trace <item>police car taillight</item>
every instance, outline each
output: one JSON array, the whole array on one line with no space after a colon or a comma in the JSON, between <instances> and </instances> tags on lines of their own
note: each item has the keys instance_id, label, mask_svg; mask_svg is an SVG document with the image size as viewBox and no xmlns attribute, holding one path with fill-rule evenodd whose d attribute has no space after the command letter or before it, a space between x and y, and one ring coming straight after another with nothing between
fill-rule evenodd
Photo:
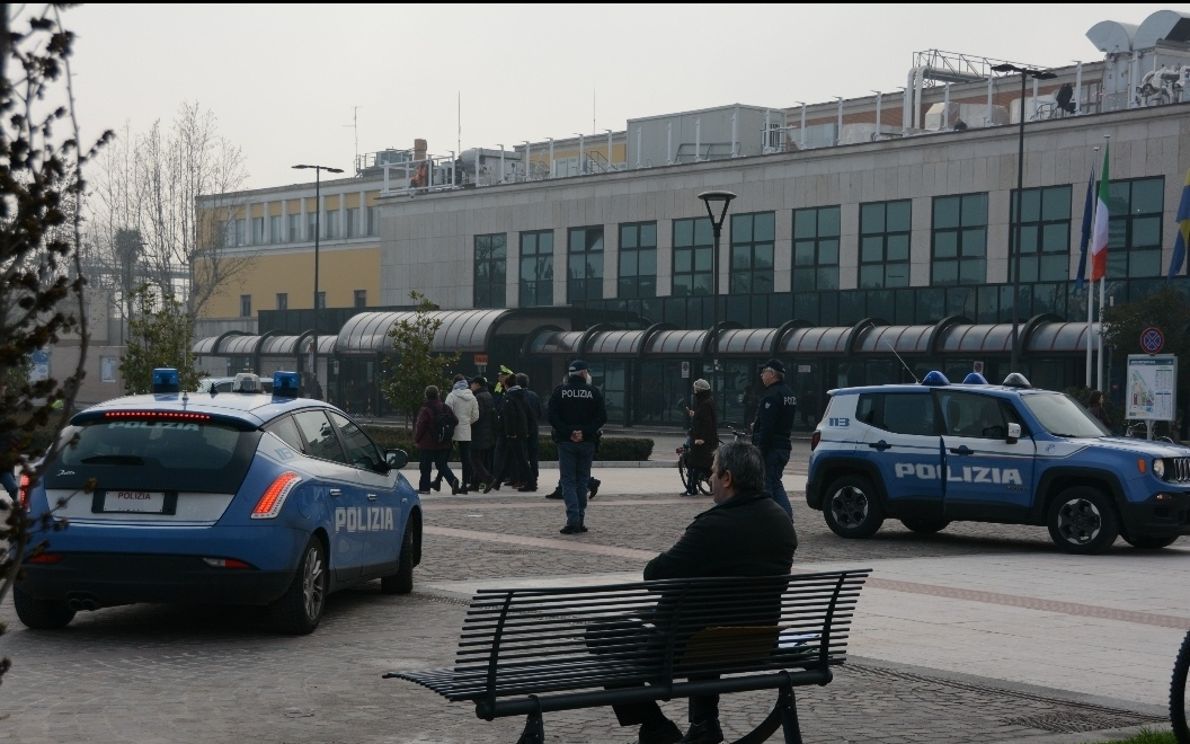
<instances>
[{"instance_id":1,"label":"police car taillight","mask_svg":"<svg viewBox=\"0 0 1190 744\"><path fill-rule=\"evenodd\" d=\"M287 471L276 478L265 491L257 503L251 514L251 519L267 519L277 517L288 495L301 479L297 474L291 471Z\"/></svg>"},{"instance_id":2,"label":"police car taillight","mask_svg":"<svg viewBox=\"0 0 1190 744\"><path fill-rule=\"evenodd\" d=\"M26 562L31 564L50 565L61 563L64 559L64 555L60 553L41 552L34 554L28 558Z\"/></svg>"},{"instance_id":3,"label":"police car taillight","mask_svg":"<svg viewBox=\"0 0 1190 744\"><path fill-rule=\"evenodd\" d=\"M810 447L812 451L817 447L821 440L821 430L815 430L812 434L810 442Z\"/></svg>"},{"instance_id":4,"label":"police car taillight","mask_svg":"<svg viewBox=\"0 0 1190 744\"><path fill-rule=\"evenodd\" d=\"M18 498L22 508L27 508L30 484L30 480L27 474L22 474L19 479Z\"/></svg>"}]
</instances>

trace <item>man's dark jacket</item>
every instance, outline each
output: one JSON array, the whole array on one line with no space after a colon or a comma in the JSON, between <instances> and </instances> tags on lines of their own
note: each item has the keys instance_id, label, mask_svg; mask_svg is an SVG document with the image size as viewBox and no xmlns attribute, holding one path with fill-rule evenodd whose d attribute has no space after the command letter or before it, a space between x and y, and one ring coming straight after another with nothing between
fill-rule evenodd
<instances>
[{"instance_id":1,"label":"man's dark jacket","mask_svg":"<svg viewBox=\"0 0 1190 744\"><path fill-rule=\"evenodd\" d=\"M722 576L765 576L789 573L797 545L797 536L789 516L764 492L743 493L696 516L676 545L649 561L643 574L646 580L673 578Z\"/></svg>"},{"instance_id":2,"label":"man's dark jacket","mask_svg":"<svg viewBox=\"0 0 1190 744\"><path fill-rule=\"evenodd\" d=\"M756 418L753 427L752 441L763 453L775 450L791 450L791 443L790 439L797 407L797 398L783 380L767 386L758 402Z\"/></svg>"}]
</instances>

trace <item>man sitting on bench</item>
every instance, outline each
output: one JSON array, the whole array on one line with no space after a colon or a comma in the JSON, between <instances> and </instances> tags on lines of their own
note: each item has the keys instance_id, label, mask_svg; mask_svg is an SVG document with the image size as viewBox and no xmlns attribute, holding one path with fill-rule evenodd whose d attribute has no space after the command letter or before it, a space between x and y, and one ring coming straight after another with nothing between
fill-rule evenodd
<instances>
[{"instance_id":1,"label":"man sitting on bench","mask_svg":"<svg viewBox=\"0 0 1190 744\"><path fill-rule=\"evenodd\" d=\"M722 576L769 576L789 573L798 541L794 526L780 506L764 491L764 462L759 450L747 441L721 444L714 457L710 478L714 507L696 516L676 544L650 561L644 569L644 580ZM621 726L640 725L638 741L642 744L716 744L724 740L718 719L718 695L689 698L689 729L684 736L676 725L666 717L655 702L613 706ZM666 601L664 597L657 606L661 615Z\"/></svg>"}]
</instances>

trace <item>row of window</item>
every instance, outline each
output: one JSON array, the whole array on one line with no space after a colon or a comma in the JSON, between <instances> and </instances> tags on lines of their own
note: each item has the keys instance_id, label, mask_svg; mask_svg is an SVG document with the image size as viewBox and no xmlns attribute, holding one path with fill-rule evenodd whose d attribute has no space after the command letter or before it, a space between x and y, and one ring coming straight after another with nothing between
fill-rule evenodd
<instances>
[{"instance_id":1,"label":"row of window","mask_svg":"<svg viewBox=\"0 0 1190 744\"><path fill-rule=\"evenodd\" d=\"M252 317L252 294L241 294L240 299L240 317ZM354 308L358 310L367 309L367 291L363 289L356 289L353 296ZM288 311L288 293L276 293L275 306L276 311ZM326 291L318 291L316 300L318 308L326 308Z\"/></svg>"},{"instance_id":2,"label":"row of window","mask_svg":"<svg viewBox=\"0 0 1190 744\"><path fill-rule=\"evenodd\" d=\"M377 235L376 207L367 207L363 213L364 221L361 225L361 210L357 208L324 211L316 226L316 213L310 212L305 214L307 224L303 234L300 214L272 215L268 217L268 240L265 233L266 217L243 218L226 221L223 228L225 245L230 246L277 244L312 240L317 231L322 239L352 238Z\"/></svg>"},{"instance_id":3,"label":"row of window","mask_svg":"<svg viewBox=\"0 0 1190 744\"><path fill-rule=\"evenodd\" d=\"M1120 277L1160 277L1161 237L1164 179L1159 177L1111 182L1109 201L1109 276ZM988 194L977 193L934 197L931 218L931 286L983 285L987 275ZM1026 189L1020 193L1020 282L1027 283L1068 281L1070 265L1072 186L1064 185ZM860 204L857 285L861 290L908 287L910 282L912 201L905 199ZM792 293L838 290L840 283L839 247L841 231L840 205L792 210ZM729 244L730 294L765 294L774 292L775 211L731 215ZM672 219L672 297L711 295L713 290L712 254L714 242L709 218ZM619 224L618 299L657 297L657 222ZM568 228L567 235L567 304L603 298L604 226ZM553 305L554 233L551 229L519 232L519 307ZM499 233L475 236L474 307L506 307L507 235ZM1017 241L1017 191L1010 198L1010 246L1014 254Z\"/></svg>"}]
</instances>

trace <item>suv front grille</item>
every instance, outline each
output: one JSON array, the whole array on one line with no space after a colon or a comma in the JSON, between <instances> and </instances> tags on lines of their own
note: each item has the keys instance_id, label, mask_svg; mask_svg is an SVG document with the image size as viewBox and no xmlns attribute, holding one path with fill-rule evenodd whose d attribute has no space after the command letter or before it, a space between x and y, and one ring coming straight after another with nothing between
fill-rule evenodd
<instances>
[{"instance_id":1,"label":"suv front grille","mask_svg":"<svg viewBox=\"0 0 1190 744\"><path fill-rule=\"evenodd\" d=\"M1171 482L1185 482L1190 481L1190 457L1183 457L1179 458L1165 458L1165 473L1164 480Z\"/></svg>"}]
</instances>

